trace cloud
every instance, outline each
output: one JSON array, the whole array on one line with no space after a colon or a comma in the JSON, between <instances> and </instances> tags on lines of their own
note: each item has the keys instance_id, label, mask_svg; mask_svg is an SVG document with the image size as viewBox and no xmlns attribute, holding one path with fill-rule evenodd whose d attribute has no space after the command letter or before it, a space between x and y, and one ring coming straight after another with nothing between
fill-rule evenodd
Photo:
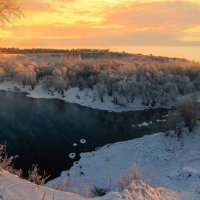
<instances>
[{"instance_id":1,"label":"cloud","mask_svg":"<svg viewBox=\"0 0 200 200\"><path fill-rule=\"evenodd\" d=\"M47 1L38 0L30 1L26 1L24 0L22 4L22 7L25 12L32 12L30 11L34 12L32 11L39 12L52 12L56 10L51 3L45 2Z\"/></svg>"},{"instance_id":2,"label":"cloud","mask_svg":"<svg viewBox=\"0 0 200 200\"><path fill-rule=\"evenodd\" d=\"M20 46L26 46L35 47L40 46L45 47L55 47L73 45L97 46L102 45L108 46L125 45L136 45L140 46L149 45L182 46L193 45L200 46L200 31L199 27L200 21L200 6L199 1L194 0L189 1L175 0L177 1L157 0L91 0L29 0L24 0L23 4L25 15L23 19L17 21L13 27L9 25L4 29L9 33L6 39L2 36L4 39L4 44L14 44Z\"/></svg>"},{"instance_id":3,"label":"cloud","mask_svg":"<svg viewBox=\"0 0 200 200\"><path fill-rule=\"evenodd\" d=\"M142 25L145 26L157 26L159 25L163 27L168 26L181 28L187 26L195 25L200 23L200 6L187 2L158 2L154 3L133 3L123 7L119 7L111 11L105 19L105 23L110 24L115 23L122 24L126 26Z\"/></svg>"}]
</instances>

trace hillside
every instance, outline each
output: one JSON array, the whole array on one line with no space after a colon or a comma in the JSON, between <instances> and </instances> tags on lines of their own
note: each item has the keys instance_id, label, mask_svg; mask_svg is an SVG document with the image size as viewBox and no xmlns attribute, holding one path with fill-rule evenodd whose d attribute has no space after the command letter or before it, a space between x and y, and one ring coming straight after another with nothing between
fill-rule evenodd
<instances>
[{"instance_id":1,"label":"hillside","mask_svg":"<svg viewBox=\"0 0 200 200\"><path fill-rule=\"evenodd\" d=\"M64 181L62 180L72 178L74 184L81 188L85 182L91 185L101 188L109 187L110 184L113 191L118 191L118 182L121 176L127 173L131 166L137 166L148 183L155 186L160 186L178 193L181 200L198 200L200 197L199 188L200 190L200 148L199 144L200 136L199 132L200 126L196 127L192 133L188 133L188 131L184 129L184 135L180 141L175 136L167 136L163 133L154 134L149 136L124 142L121 142L106 146L94 152L81 154L81 158L79 162L74 164L74 166L69 170L61 173L61 176L47 183L47 185L56 187L58 185ZM81 177L80 173L83 174Z\"/></svg>"},{"instance_id":2,"label":"hillside","mask_svg":"<svg viewBox=\"0 0 200 200\"><path fill-rule=\"evenodd\" d=\"M1 55L0 62L0 89L14 91L27 91L32 97L41 98L58 98L68 102L77 103L84 106L88 106L93 108L111 111L118 111L139 110L148 108L163 107L167 107L175 105L182 97L189 96L193 101L198 101L200 90L200 64L181 59L130 54L110 55L110 57L101 57L97 59L95 56L89 59L73 56L63 53L35 53L37 54L11 55ZM103 53L111 53L107 51ZM98 55L98 51L95 53Z\"/></svg>"},{"instance_id":3,"label":"hillside","mask_svg":"<svg viewBox=\"0 0 200 200\"><path fill-rule=\"evenodd\" d=\"M82 197L73 193L57 191L48 187L38 186L29 182L25 180L19 179L18 177L14 176L3 170L0 170L0 199L9 200L88 200L89 198ZM153 188L146 183L141 180L137 180L131 183L129 188L125 190L121 193L117 192L111 192L106 195L102 197L96 198L91 198L94 200L120 200L124 199L131 200L141 200L145 199L160 200L179 200L178 195L174 192L169 191L162 188Z\"/></svg>"}]
</instances>

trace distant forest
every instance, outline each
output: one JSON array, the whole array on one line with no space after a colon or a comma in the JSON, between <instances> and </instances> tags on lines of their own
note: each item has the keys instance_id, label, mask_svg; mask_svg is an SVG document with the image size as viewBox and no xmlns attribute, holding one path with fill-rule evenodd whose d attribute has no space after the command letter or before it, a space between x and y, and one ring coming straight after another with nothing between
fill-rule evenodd
<instances>
[{"instance_id":1,"label":"distant forest","mask_svg":"<svg viewBox=\"0 0 200 200\"><path fill-rule=\"evenodd\" d=\"M11 48L0 48L0 52L2 53L11 54L39 54L43 53L44 54L51 53L52 55L55 54L64 54L70 56L79 56L82 58L102 58L102 57L106 58L111 57L119 57L130 56L132 55L125 52L112 52L108 50L110 49L51 49L35 48L29 49Z\"/></svg>"},{"instance_id":2,"label":"distant forest","mask_svg":"<svg viewBox=\"0 0 200 200\"><path fill-rule=\"evenodd\" d=\"M0 48L0 53L5 54L21 54L25 55L30 54L49 54L57 56L60 54L64 54L67 56L75 56L73 57L79 56L84 59L87 58L115 58L130 57L143 58L145 57L141 54L133 54L125 52L115 52L111 51L108 49L54 49L34 48L29 49L11 48ZM146 56L146 58L150 57L152 60L152 57L157 60L163 61L172 60L170 59L177 60L175 59L181 60L177 58L171 58L160 56L156 56L150 55L148 56Z\"/></svg>"}]
</instances>

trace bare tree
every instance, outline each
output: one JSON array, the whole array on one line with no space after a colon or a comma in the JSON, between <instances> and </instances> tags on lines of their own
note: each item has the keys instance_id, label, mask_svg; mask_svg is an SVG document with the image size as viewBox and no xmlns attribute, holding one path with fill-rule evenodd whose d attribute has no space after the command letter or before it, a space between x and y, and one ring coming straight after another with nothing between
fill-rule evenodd
<instances>
[{"instance_id":1,"label":"bare tree","mask_svg":"<svg viewBox=\"0 0 200 200\"><path fill-rule=\"evenodd\" d=\"M183 99L180 103L178 108L184 120L185 126L188 126L189 132L192 132L193 128L196 124L197 116L197 108L196 103L191 100L192 99L187 98L185 99Z\"/></svg>"},{"instance_id":2,"label":"bare tree","mask_svg":"<svg viewBox=\"0 0 200 200\"><path fill-rule=\"evenodd\" d=\"M96 87L96 90L100 99L101 99L101 102L104 102L104 96L106 92L106 88L104 84L100 83L98 83Z\"/></svg>"},{"instance_id":3,"label":"bare tree","mask_svg":"<svg viewBox=\"0 0 200 200\"><path fill-rule=\"evenodd\" d=\"M170 131L173 130L177 137L180 139L182 135L182 123L183 119L181 115L180 111L176 110L169 112L167 119L167 130L166 135L169 135Z\"/></svg>"},{"instance_id":4,"label":"bare tree","mask_svg":"<svg viewBox=\"0 0 200 200\"><path fill-rule=\"evenodd\" d=\"M8 22L13 18L20 17L22 14L21 8L21 4L19 0L0 0L0 23L3 24L6 22Z\"/></svg>"}]
</instances>

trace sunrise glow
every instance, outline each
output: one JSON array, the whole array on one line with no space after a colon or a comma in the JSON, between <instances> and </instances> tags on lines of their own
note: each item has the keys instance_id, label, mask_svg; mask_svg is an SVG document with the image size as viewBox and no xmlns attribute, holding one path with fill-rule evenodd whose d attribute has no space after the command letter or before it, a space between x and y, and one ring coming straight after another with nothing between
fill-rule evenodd
<instances>
[{"instance_id":1,"label":"sunrise glow","mask_svg":"<svg viewBox=\"0 0 200 200\"><path fill-rule=\"evenodd\" d=\"M76 48L80 47L93 48L108 48L120 50L121 46L123 50L130 49L134 46L139 48L144 47L144 49L148 46L153 46L157 48L160 46L168 48L179 47L179 49L194 46L199 48L200 42L200 0L192 0L188 1L180 0L173 1L169 0L27 0L22 0L22 9L24 13L23 17L5 25L0 34L0 38L1 46L8 47L15 47L30 48L34 47L49 48ZM151 50L153 54L155 48ZM184 57L187 51L182 55Z\"/></svg>"}]
</instances>

